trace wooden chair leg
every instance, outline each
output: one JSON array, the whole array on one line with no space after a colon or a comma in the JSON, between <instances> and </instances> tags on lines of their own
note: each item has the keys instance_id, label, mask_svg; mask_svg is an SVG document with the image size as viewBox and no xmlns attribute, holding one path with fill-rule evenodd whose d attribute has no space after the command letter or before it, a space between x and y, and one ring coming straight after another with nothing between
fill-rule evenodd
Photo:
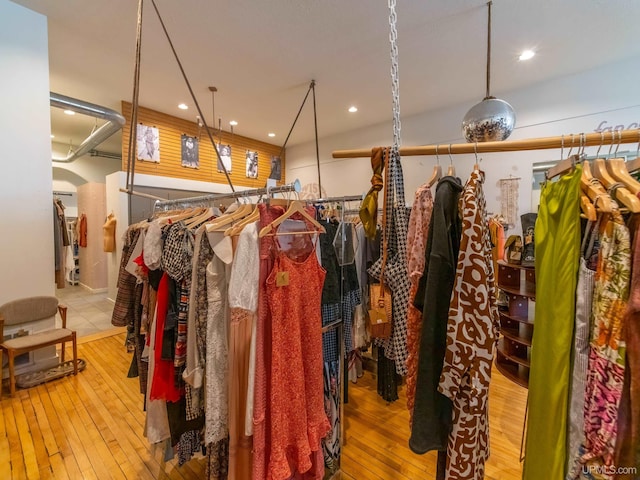
<instances>
[{"instance_id":1,"label":"wooden chair leg","mask_svg":"<svg viewBox=\"0 0 640 480\"><path fill-rule=\"evenodd\" d=\"M9 365L10 387L10 394L12 398L15 394L16 386L15 374L14 363L14 351L9 349L8 353Z\"/></svg>"},{"instance_id":2,"label":"wooden chair leg","mask_svg":"<svg viewBox=\"0 0 640 480\"><path fill-rule=\"evenodd\" d=\"M78 375L78 371L77 350L77 343L76 334L75 330L72 334L72 342L74 369L74 375Z\"/></svg>"},{"instance_id":3,"label":"wooden chair leg","mask_svg":"<svg viewBox=\"0 0 640 480\"><path fill-rule=\"evenodd\" d=\"M66 342L63 341L62 343L61 358L61 363L64 363L65 361L65 352Z\"/></svg>"}]
</instances>

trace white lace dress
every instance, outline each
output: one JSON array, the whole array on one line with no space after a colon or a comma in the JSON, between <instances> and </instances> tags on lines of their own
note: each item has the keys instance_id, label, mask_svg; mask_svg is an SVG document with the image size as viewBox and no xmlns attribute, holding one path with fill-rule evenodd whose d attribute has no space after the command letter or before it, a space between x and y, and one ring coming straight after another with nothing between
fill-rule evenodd
<instances>
[{"instance_id":1,"label":"white lace dress","mask_svg":"<svg viewBox=\"0 0 640 480\"><path fill-rule=\"evenodd\" d=\"M208 305L206 349L205 398L205 445L218 442L227 438L228 432L228 334L229 314L227 290L228 272L229 267L215 254L213 260L208 264L206 273L207 283L207 297Z\"/></svg>"}]
</instances>

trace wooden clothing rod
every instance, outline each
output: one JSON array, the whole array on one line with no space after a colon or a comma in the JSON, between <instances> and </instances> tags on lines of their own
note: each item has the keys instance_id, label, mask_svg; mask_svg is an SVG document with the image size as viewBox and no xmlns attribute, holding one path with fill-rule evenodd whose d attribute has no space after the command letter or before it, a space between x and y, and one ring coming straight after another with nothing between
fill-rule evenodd
<instances>
[{"instance_id":1,"label":"wooden clothing rod","mask_svg":"<svg viewBox=\"0 0 640 480\"><path fill-rule=\"evenodd\" d=\"M483 142L479 143L447 144L401 147L399 151L401 156L435 155L437 150L437 155L460 154L524 151L552 149L559 149L563 147L568 151L573 143L573 148L606 145L614 145L640 142L640 129L634 130L620 130L611 132L580 134L573 134L558 136L506 141ZM337 150L332 152L333 158L362 158L371 156L371 150L363 149Z\"/></svg>"}]
</instances>

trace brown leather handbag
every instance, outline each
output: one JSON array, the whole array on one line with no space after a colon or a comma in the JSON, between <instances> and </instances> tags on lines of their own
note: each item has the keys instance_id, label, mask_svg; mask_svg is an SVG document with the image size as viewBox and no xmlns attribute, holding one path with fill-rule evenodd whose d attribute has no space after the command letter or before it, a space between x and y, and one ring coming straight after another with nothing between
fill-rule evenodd
<instances>
[{"instance_id":1,"label":"brown leather handbag","mask_svg":"<svg viewBox=\"0 0 640 480\"><path fill-rule=\"evenodd\" d=\"M390 338L392 329L392 297L391 290L384 284L384 271L387 260L388 246L388 240L386 232L386 209L383 209L382 222L383 241L382 250L382 258L380 278L380 283L371 284L369 289L370 297L369 321L370 335L373 338ZM386 193L389 177L387 168L385 172L385 177L384 188Z\"/></svg>"}]
</instances>

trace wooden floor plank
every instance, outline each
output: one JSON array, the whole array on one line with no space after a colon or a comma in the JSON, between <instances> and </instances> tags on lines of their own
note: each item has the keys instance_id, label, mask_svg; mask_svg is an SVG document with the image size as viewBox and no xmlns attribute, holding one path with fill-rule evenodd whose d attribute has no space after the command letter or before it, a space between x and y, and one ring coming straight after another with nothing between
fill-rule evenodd
<instances>
[{"instance_id":1,"label":"wooden floor plank","mask_svg":"<svg viewBox=\"0 0 640 480\"><path fill-rule=\"evenodd\" d=\"M5 424L3 405L0 405L0 478L11 478L11 452L8 432L10 427Z\"/></svg>"},{"instance_id":2,"label":"wooden floor plank","mask_svg":"<svg viewBox=\"0 0 640 480\"><path fill-rule=\"evenodd\" d=\"M49 460L54 477L57 480L66 480L71 479L67 471L64 460L59 452L50 456ZM78 476L74 476L73 478L78 478L79 472L78 471Z\"/></svg>"},{"instance_id":3,"label":"wooden floor plank","mask_svg":"<svg viewBox=\"0 0 640 480\"><path fill-rule=\"evenodd\" d=\"M15 479L26 479L27 477L22 449L22 445L20 441L20 434L13 410L13 403L18 401L16 398L11 401L6 401L2 403L2 407L4 420L4 427L7 434L7 438L9 447L10 459L9 465L11 470L6 477L3 474L3 478L9 478L10 475Z\"/></svg>"},{"instance_id":4,"label":"wooden floor plank","mask_svg":"<svg viewBox=\"0 0 640 480\"><path fill-rule=\"evenodd\" d=\"M19 390L14 399L5 395L0 401L0 478L110 479L153 480L193 480L205 477L205 459L198 457L182 466L177 466L177 459L165 461L163 448L150 445L144 434L145 415L137 378L126 378L132 356L124 346L125 334L120 332L111 336L104 336L81 343L77 354L87 362L86 369L77 376L71 376L25 390ZM404 388L399 388L399 400L388 404L377 395L376 379L369 371L355 384L349 384L349 403L345 405L344 439L340 479L347 480L428 480L435 476L435 452L417 456L407 447L410 433ZM494 371L489 404L492 454L486 465L486 480L520 480L522 470L519 457L526 392Z\"/></svg>"},{"instance_id":5,"label":"wooden floor plank","mask_svg":"<svg viewBox=\"0 0 640 480\"><path fill-rule=\"evenodd\" d=\"M35 416L35 421L42 437L43 443L48 456L52 456L59 452L58 446L54 436L45 410L37 388L32 388L28 390L29 394L30 400Z\"/></svg>"},{"instance_id":6,"label":"wooden floor plank","mask_svg":"<svg viewBox=\"0 0 640 480\"><path fill-rule=\"evenodd\" d=\"M33 446L35 463L34 467L38 470L40 478L52 478L52 472L49 460L49 455L45 446L42 432L39 427L34 408L32 404L30 392L26 391L22 397L22 409L25 415L29 436Z\"/></svg>"},{"instance_id":7,"label":"wooden floor plank","mask_svg":"<svg viewBox=\"0 0 640 480\"><path fill-rule=\"evenodd\" d=\"M66 473L72 478L81 478L80 466L78 460L74 454L53 403L46 384L38 386L29 390L36 390L41 401L44 410L59 452L64 463Z\"/></svg>"}]
</instances>

